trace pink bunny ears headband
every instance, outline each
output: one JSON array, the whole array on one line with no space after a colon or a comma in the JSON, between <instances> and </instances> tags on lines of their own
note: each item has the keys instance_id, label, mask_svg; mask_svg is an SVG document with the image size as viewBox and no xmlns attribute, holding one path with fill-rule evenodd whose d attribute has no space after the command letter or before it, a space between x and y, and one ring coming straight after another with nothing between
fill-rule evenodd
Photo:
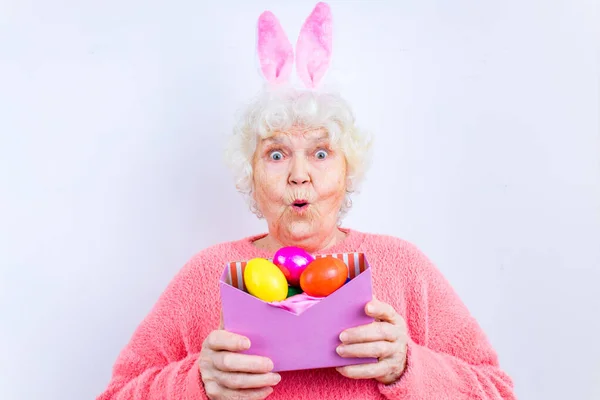
<instances>
[{"instance_id":1,"label":"pink bunny ears headband","mask_svg":"<svg viewBox=\"0 0 600 400\"><path fill-rule=\"evenodd\" d=\"M316 88L330 66L332 47L332 17L330 7L325 3L319 2L304 23L301 29L296 45L296 71L298 76L307 88ZM288 82L294 62L294 49L275 15L269 11L264 11L258 19L258 38L257 49L262 73L268 82L275 84L282 84Z\"/></svg>"}]
</instances>

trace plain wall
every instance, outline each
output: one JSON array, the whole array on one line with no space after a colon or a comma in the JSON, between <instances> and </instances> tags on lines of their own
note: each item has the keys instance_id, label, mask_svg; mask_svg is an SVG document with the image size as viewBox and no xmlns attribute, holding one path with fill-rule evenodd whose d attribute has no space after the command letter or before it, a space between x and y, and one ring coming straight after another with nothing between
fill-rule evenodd
<instances>
[{"instance_id":1,"label":"plain wall","mask_svg":"<svg viewBox=\"0 0 600 400\"><path fill-rule=\"evenodd\" d=\"M238 111L262 86L254 49L256 18L266 8L277 14L293 42L314 1L233 1L207 2L180 0L157 2L104 0L100 2L3 0L0 4L0 392L1 399L92 399L106 387L116 356L174 275L192 255L209 245L264 231L266 226L249 212L222 161L222 150ZM598 4L592 1L331 1L334 17L334 63L327 82L337 85L355 108L358 124L374 133L376 139L374 165L344 225L360 230L392 234L414 242L435 261L487 332L505 369L514 377L519 398L551 400L600 398L600 157L598 59Z\"/></svg>"}]
</instances>

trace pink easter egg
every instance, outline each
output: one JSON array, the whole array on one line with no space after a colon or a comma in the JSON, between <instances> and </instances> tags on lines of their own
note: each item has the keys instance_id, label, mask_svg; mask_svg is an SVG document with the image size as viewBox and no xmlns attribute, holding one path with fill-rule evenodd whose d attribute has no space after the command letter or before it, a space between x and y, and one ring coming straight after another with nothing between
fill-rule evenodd
<instances>
[{"instance_id":1,"label":"pink easter egg","mask_svg":"<svg viewBox=\"0 0 600 400\"><path fill-rule=\"evenodd\" d=\"M273 258L273 263L278 266L285 276L288 282L292 286L298 286L299 284L300 276L309 263L315 260L313 256L301 248L291 246L281 248L276 252Z\"/></svg>"}]
</instances>

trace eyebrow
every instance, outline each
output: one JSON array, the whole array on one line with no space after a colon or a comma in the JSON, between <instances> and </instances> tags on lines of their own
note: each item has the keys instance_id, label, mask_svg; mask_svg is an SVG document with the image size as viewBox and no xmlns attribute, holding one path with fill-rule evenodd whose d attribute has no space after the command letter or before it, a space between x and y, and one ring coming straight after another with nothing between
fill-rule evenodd
<instances>
[{"instance_id":1,"label":"eyebrow","mask_svg":"<svg viewBox=\"0 0 600 400\"><path fill-rule=\"evenodd\" d=\"M274 143L280 143L284 142L285 139L280 136L274 136L263 140L263 143L267 144Z\"/></svg>"}]
</instances>

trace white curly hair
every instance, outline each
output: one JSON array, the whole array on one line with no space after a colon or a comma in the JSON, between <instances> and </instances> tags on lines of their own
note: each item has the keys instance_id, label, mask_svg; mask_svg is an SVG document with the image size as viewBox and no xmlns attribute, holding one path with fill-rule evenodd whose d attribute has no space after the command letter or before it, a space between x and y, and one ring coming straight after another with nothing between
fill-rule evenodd
<instances>
[{"instance_id":1,"label":"white curly hair","mask_svg":"<svg viewBox=\"0 0 600 400\"><path fill-rule=\"evenodd\" d=\"M324 129L328 132L331 142L340 146L347 162L346 195L338 216L339 224L352 205L351 194L358 192L370 164L372 141L371 135L356 126L354 114L349 105L340 95L329 92L319 92L287 87L266 88L247 105L237 123L225 151L226 161L233 173L237 190L244 195L252 212L259 218L263 217L253 197L253 160L258 141L272 136L277 132L283 132L295 126L307 129Z\"/></svg>"}]
</instances>

